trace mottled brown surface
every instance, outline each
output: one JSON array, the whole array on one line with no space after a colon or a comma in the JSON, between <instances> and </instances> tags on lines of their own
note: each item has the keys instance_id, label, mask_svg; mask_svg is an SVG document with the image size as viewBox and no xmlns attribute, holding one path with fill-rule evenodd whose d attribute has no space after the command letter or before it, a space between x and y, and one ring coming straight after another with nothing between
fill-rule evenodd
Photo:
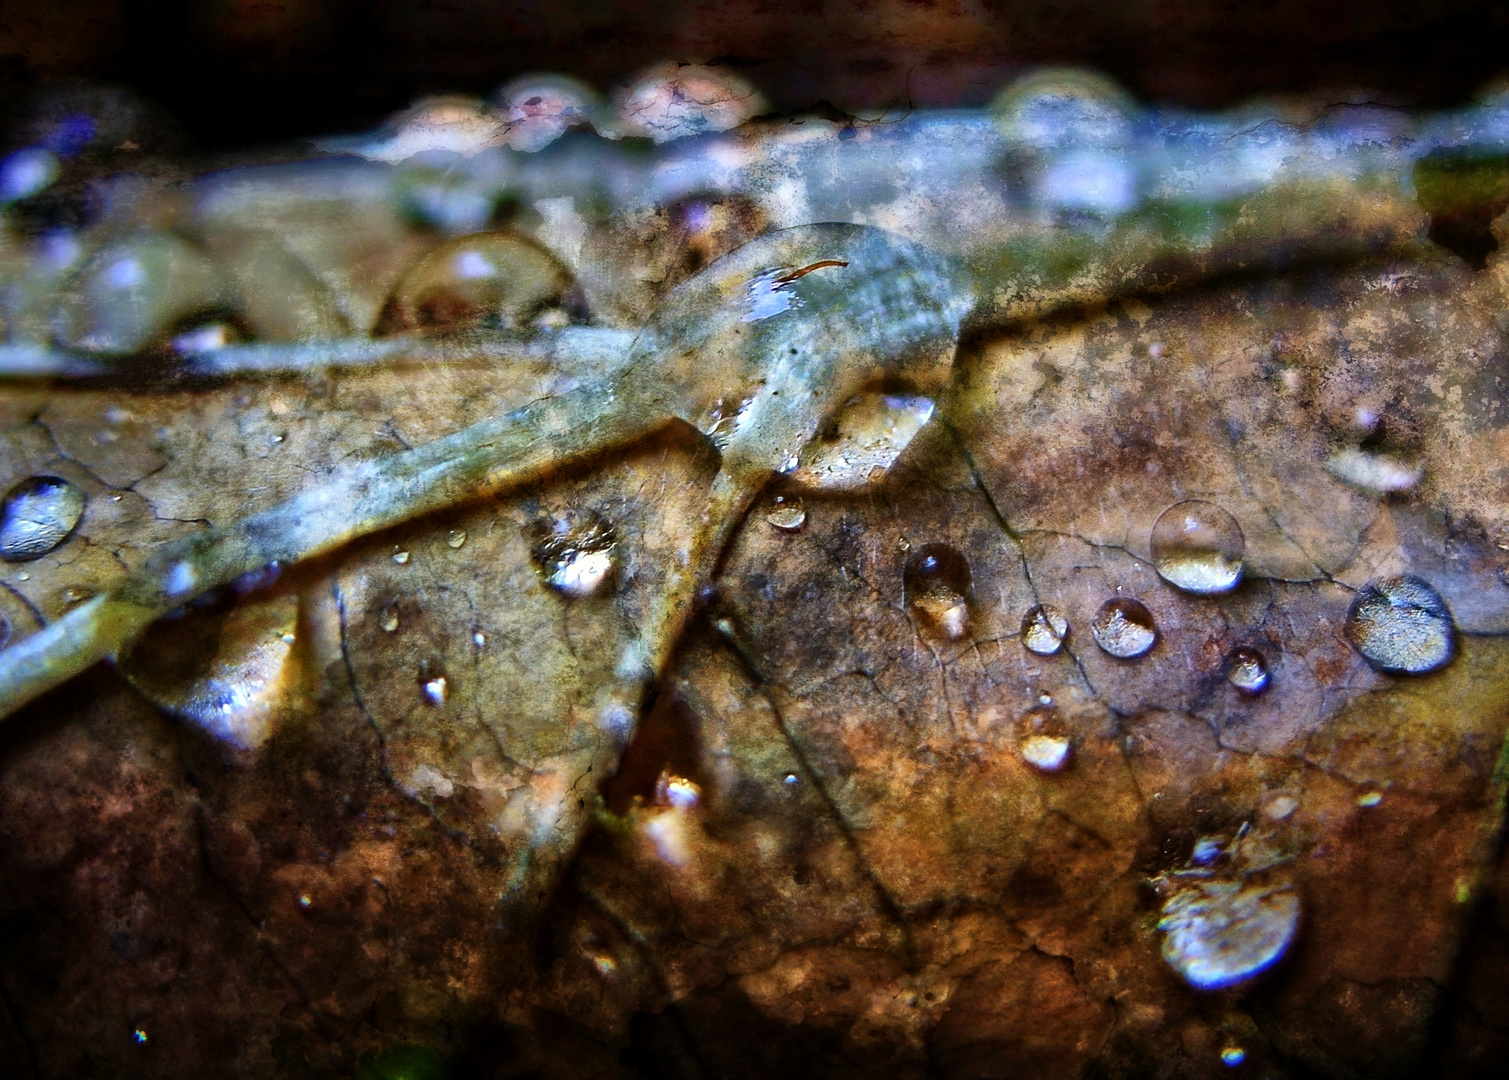
<instances>
[{"instance_id":1,"label":"mottled brown surface","mask_svg":"<svg viewBox=\"0 0 1509 1080\"><path fill-rule=\"evenodd\" d=\"M1509 656L1503 636L1506 492L1499 263L1476 275L1448 257L1292 274L1110 304L973 343L952 398L883 484L855 496L808 497L805 529L787 534L752 514L728 555L718 587L614 782L588 773L593 737L571 719L638 610L709 472L695 439L675 434L571 475L384 534L281 582L302 599L304 705L260 752L239 754L163 717L102 668L6 725L3 764L3 1046L32 1075L349 1075L362 1056L404 1040L436 1046L467 1076L1195 1076L1224 1074L1220 1049L1242 1045L1252 1075L1364 1076L1489 1070L1505 1047L1503 873L1494 869L1501 787L1492 774L1509 715ZM18 470L69 474L92 496L81 542L31 566L28 597L51 614L70 575L109 581L115 562L199 519L269 504L325 462L436 436L529 391L461 367L421 382L392 372L140 396L102 390L10 399L7 444ZM1196 994L1159 958L1153 878L1181 866L1195 838L1246 823L1284 854L1303 909L1300 935L1279 968L1239 993ZM1341 635L1350 590L1374 574L1408 569L1432 579L1457 614L1460 656L1440 674L1411 679L1373 673ZM1227 506L1248 535L1249 580L1231 597L1190 597L1162 583L1147 562L1147 531L1165 505L1193 495ZM588 505L612 516L625 537L616 600L567 601L544 589L528 557L528 526L541 512ZM1357 401L1404 413L1427 478L1412 493L1381 500L1346 487L1323 467ZM941 541L964 553L973 579L967 635L950 642L908 607L901 575L912 547ZM1095 607L1119 589L1149 605L1162 637L1140 661L1105 656L1087 632ZM1038 601L1056 604L1072 624L1065 653L1036 658L1016 639L1022 613ZM1017 753L1032 717L1046 717L1074 742L1065 772L1037 773ZM1224 682L1220 659L1238 641L1267 652L1274 685L1249 699ZM700 804L680 811L655 801L662 769L700 785ZM530 861L524 836L542 808L563 807L563 823ZM424 703L416 672L432 661L452 680L444 710ZM110 404L130 414L113 440L90 439ZM448 778L452 793L415 789L419 763ZM394 600L400 629L377 625Z\"/></svg>"}]
</instances>

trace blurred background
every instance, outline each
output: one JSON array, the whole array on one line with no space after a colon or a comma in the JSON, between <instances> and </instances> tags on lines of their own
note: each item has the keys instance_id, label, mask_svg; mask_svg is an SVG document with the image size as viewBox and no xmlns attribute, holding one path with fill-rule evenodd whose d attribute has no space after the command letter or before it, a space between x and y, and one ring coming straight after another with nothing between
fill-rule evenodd
<instances>
[{"instance_id":1,"label":"blurred background","mask_svg":"<svg viewBox=\"0 0 1509 1080\"><path fill-rule=\"evenodd\" d=\"M761 88L777 111L829 106L842 111L980 104L1025 67L1064 62L1102 69L1144 100L1208 109L1256 96L1333 94L1419 108L1460 103L1505 69L1509 5L1481 0L1440 0L1429 4L1376 0L1235 2L1231 0L792 0L670 0L644 5L603 0L23 0L0 2L0 96L13 104L37 86L76 79L124 83L155 100L180 122L190 144L209 150L364 128L426 93L486 93L521 71L559 71L608 89L650 63L667 59L730 65Z\"/></svg>"}]
</instances>

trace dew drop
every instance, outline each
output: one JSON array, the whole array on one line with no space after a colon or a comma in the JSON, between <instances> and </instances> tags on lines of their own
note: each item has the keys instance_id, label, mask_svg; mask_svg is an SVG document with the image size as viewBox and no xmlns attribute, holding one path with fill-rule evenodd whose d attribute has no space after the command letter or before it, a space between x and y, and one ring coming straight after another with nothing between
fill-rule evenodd
<instances>
[{"instance_id":1,"label":"dew drop","mask_svg":"<svg viewBox=\"0 0 1509 1080\"><path fill-rule=\"evenodd\" d=\"M1229 1067L1235 1067L1240 1065L1246 1060L1246 1052L1239 1046L1226 1046L1220 1053L1221 1062Z\"/></svg>"},{"instance_id":2,"label":"dew drop","mask_svg":"<svg viewBox=\"0 0 1509 1080\"><path fill-rule=\"evenodd\" d=\"M903 577L907 600L927 623L949 640L958 640L967 634L969 617L968 597L971 579L968 563L960 552L947 544L927 544L917 550L907 562Z\"/></svg>"},{"instance_id":3,"label":"dew drop","mask_svg":"<svg viewBox=\"0 0 1509 1080\"><path fill-rule=\"evenodd\" d=\"M806 520L806 509L802 500L795 496L775 496L764 518L775 528L784 532L796 532L802 528Z\"/></svg>"},{"instance_id":4,"label":"dew drop","mask_svg":"<svg viewBox=\"0 0 1509 1080\"><path fill-rule=\"evenodd\" d=\"M443 243L422 257L405 275L387 301L375 331L379 335L417 330L522 329L538 325L577 321L585 311L579 289L569 269L550 250L523 234L502 231L477 233Z\"/></svg>"},{"instance_id":5,"label":"dew drop","mask_svg":"<svg viewBox=\"0 0 1509 1080\"><path fill-rule=\"evenodd\" d=\"M792 481L810 490L860 490L882 480L935 412L934 400L924 396L864 392L847 401L834 415L829 429L802 449Z\"/></svg>"},{"instance_id":6,"label":"dew drop","mask_svg":"<svg viewBox=\"0 0 1509 1080\"><path fill-rule=\"evenodd\" d=\"M1360 808L1369 809L1379 806L1383 800L1383 793L1375 791L1369 791L1357 797L1356 803Z\"/></svg>"},{"instance_id":7,"label":"dew drop","mask_svg":"<svg viewBox=\"0 0 1509 1080\"><path fill-rule=\"evenodd\" d=\"M1114 597L1101 606L1091 626L1092 633L1099 647L1111 656L1122 658L1141 657L1153 647L1157 639L1156 624L1149 610L1138 600L1127 597Z\"/></svg>"},{"instance_id":8,"label":"dew drop","mask_svg":"<svg viewBox=\"0 0 1509 1080\"><path fill-rule=\"evenodd\" d=\"M1213 503L1189 499L1170 507L1159 517L1152 530L1150 546L1153 560L1161 577L1181 590L1198 594L1224 593L1234 588L1242 578L1245 541L1239 524L1229 512Z\"/></svg>"},{"instance_id":9,"label":"dew drop","mask_svg":"<svg viewBox=\"0 0 1509 1080\"><path fill-rule=\"evenodd\" d=\"M400 623L399 613L396 605L389 604L383 607L379 613L379 627L386 633L393 633L398 630Z\"/></svg>"},{"instance_id":10,"label":"dew drop","mask_svg":"<svg viewBox=\"0 0 1509 1080\"><path fill-rule=\"evenodd\" d=\"M456 528L449 531L447 539L447 545L452 549L459 549L466 544L468 537L467 530Z\"/></svg>"},{"instance_id":11,"label":"dew drop","mask_svg":"<svg viewBox=\"0 0 1509 1080\"><path fill-rule=\"evenodd\" d=\"M419 667L418 679L422 697L432 706L440 707L446 703L450 689L447 677L438 664L430 661L422 661Z\"/></svg>"},{"instance_id":12,"label":"dew drop","mask_svg":"<svg viewBox=\"0 0 1509 1080\"><path fill-rule=\"evenodd\" d=\"M1163 957L1194 989L1215 990L1237 985L1269 968L1282 956L1292 940L1298 923L1299 900L1287 882L1253 882L1215 877L1186 878L1164 904L1157 928L1164 934L1161 951Z\"/></svg>"},{"instance_id":13,"label":"dew drop","mask_svg":"<svg viewBox=\"0 0 1509 1080\"><path fill-rule=\"evenodd\" d=\"M1226 675L1229 683L1244 693L1251 695L1260 694L1269 684L1269 670L1264 656L1255 648L1243 645L1233 648L1226 657Z\"/></svg>"},{"instance_id":14,"label":"dew drop","mask_svg":"<svg viewBox=\"0 0 1509 1080\"><path fill-rule=\"evenodd\" d=\"M1397 494L1409 491L1417 485L1424 475L1424 468L1417 463L1395 454L1356 448L1349 448L1332 455L1326 462L1326 469L1339 479L1353 487L1370 494L1379 495Z\"/></svg>"},{"instance_id":15,"label":"dew drop","mask_svg":"<svg viewBox=\"0 0 1509 1080\"><path fill-rule=\"evenodd\" d=\"M392 561L400 565L406 565L410 560L410 552L407 550L395 548L392 553Z\"/></svg>"},{"instance_id":16,"label":"dew drop","mask_svg":"<svg viewBox=\"0 0 1509 1080\"><path fill-rule=\"evenodd\" d=\"M86 502L83 492L71 482L55 476L40 475L31 477L13 486L0 503L0 558L10 562L19 562L37 559L58 547L73 532L81 518Z\"/></svg>"},{"instance_id":17,"label":"dew drop","mask_svg":"<svg viewBox=\"0 0 1509 1080\"><path fill-rule=\"evenodd\" d=\"M574 599L593 595L605 588L614 576L616 536L611 526L594 512L566 514L537 522L533 529L535 537L531 555L546 584L562 595Z\"/></svg>"},{"instance_id":18,"label":"dew drop","mask_svg":"<svg viewBox=\"0 0 1509 1080\"><path fill-rule=\"evenodd\" d=\"M1023 618L1021 626L1021 640L1025 648L1038 655L1053 655L1060 650L1069 630L1068 621L1061 611L1049 605L1037 605L1030 609Z\"/></svg>"},{"instance_id":19,"label":"dew drop","mask_svg":"<svg viewBox=\"0 0 1509 1080\"><path fill-rule=\"evenodd\" d=\"M1071 747L1070 741L1065 737L1039 734L1029 736L1021 743L1021 755L1027 763L1044 772L1058 772L1066 765L1069 758Z\"/></svg>"},{"instance_id":20,"label":"dew drop","mask_svg":"<svg viewBox=\"0 0 1509 1080\"><path fill-rule=\"evenodd\" d=\"M1378 578L1363 586L1352 603L1346 622L1346 634L1353 646L1374 668L1385 672L1420 674L1438 670L1450 660L1454 651L1452 617L1444 601L1431 585L1415 574Z\"/></svg>"}]
</instances>

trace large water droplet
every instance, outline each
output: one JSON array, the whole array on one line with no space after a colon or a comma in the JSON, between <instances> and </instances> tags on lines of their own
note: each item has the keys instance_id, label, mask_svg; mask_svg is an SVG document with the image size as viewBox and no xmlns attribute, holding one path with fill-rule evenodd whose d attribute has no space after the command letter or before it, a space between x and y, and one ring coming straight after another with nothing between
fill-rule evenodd
<instances>
[{"instance_id":1,"label":"large water droplet","mask_svg":"<svg viewBox=\"0 0 1509 1080\"><path fill-rule=\"evenodd\" d=\"M923 546L912 555L904 570L904 587L907 600L930 626L950 640L958 640L967 633L969 617L968 598L971 580L968 563L962 554L949 545L936 543Z\"/></svg>"},{"instance_id":2,"label":"large water droplet","mask_svg":"<svg viewBox=\"0 0 1509 1080\"><path fill-rule=\"evenodd\" d=\"M614 576L614 549L618 540L612 527L597 514L589 512L559 516L537 522L534 527L535 541L530 554L547 584L562 595L572 599L594 595L606 587Z\"/></svg>"},{"instance_id":3,"label":"large water droplet","mask_svg":"<svg viewBox=\"0 0 1509 1080\"><path fill-rule=\"evenodd\" d=\"M1380 671L1414 674L1431 672L1445 665L1453 655L1453 626L1451 614L1444 601L1429 583L1412 573L1376 579L1363 586L1350 608L1346 624L1347 636L1358 652Z\"/></svg>"},{"instance_id":4,"label":"large water droplet","mask_svg":"<svg viewBox=\"0 0 1509 1080\"><path fill-rule=\"evenodd\" d=\"M1225 663L1227 678L1230 684L1245 693L1255 695L1261 693L1269 684L1269 672L1266 660L1260 651L1252 647L1243 645L1234 648L1228 653Z\"/></svg>"},{"instance_id":5,"label":"large water droplet","mask_svg":"<svg viewBox=\"0 0 1509 1080\"><path fill-rule=\"evenodd\" d=\"M1158 519L1153 528L1150 543L1152 558L1161 577L1184 591L1200 594L1222 593L1234 588L1242 578L1245 541L1240 525L1229 512L1214 504L1198 500L1189 500L1171 506Z\"/></svg>"},{"instance_id":6,"label":"large water droplet","mask_svg":"<svg viewBox=\"0 0 1509 1080\"><path fill-rule=\"evenodd\" d=\"M86 263L67 287L53 322L61 345L93 352L131 353L173 337L177 330L196 324L205 312L223 308L230 293L220 269L207 255L184 240L168 233L146 234L106 246Z\"/></svg>"},{"instance_id":7,"label":"large water droplet","mask_svg":"<svg viewBox=\"0 0 1509 1080\"><path fill-rule=\"evenodd\" d=\"M1209 877L1185 879L1163 906L1158 928L1164 934L1161 955L1193 988L1213 991L1238 984L1273 966L1293 939L1298 922L1299 900L1292 888L1285 882L1262 883Z\"/></svg>"},{"instance_id":8,"label":"large water droplet","mask_svg":"<svg viewBox=\"0 0 1509 1080\"><path fill-rule=\"evenodd\" d=\"M786 532L796 532L802 528L806 520L806 509L802 500L795 496L775 496L765 514L766 521L779 530Z\"/></svg>"},{"instance_id":9,"label":"large water droplet","mask_svg":"<svg viewBox=\"0 0 1509 1080\"><path fill-rule=\"evenodd\" d=\"M0 504L0 558L14 563L36 559L55 549L73 532L81 518L86 502L83 492L75 484L55 476L42 475L31 477L12 487Z\"/></svg>"},{"instance_id":10,"label":"large water droplet","mask_svg":"<svg viewBox=\"0 0 1509 1080\"><path fill-rule=\"evenodd\" d=\"M408 270L388 300L374 332L386 334L416 330L514 329L579 321L585 308L571 271L544 246L525 236L510 232L484 232L458 238L433 248Z\"/></svg>"},{"instance_id":11,"label":"large water droplet","mask_svg":"<svg viewBox=\"0 0 1509 1080\"><path fill-rule=\"evenodd\" d=\"M1092 634L1102 650L1117 658L1134 658L1144 655L1153 647L1157 639L1156 623L1148 609L1138 600L1127 597L1115 597L1104 603L1098 611L1091 625Z\"/></svg>"},{"instance_id":12,"label":"large water droplet","mask_svg":"<svg viewBox=\"0 0 1509 1080\"><path fill-rule=\"evenodd\" d=\"M158 706L195 723L215 737L244 749L253 749L268 741L278 723L290 713L299 691L299 671L294 652L299 612L298 596L287 594L246 596L231 605L232 591L226 590L153 627L141 640L115 657L118 670L139 691Z\"/></svg>"},{"instance_id":13,"label":"large water droplet","mask_svg":"<svg viewBox=\"0 0 1509 1080\"><path fill-rule=\"evenodd\" d=\"M466 530L458 528L454 528L449 531L447 538L447 545L453 549L459 549L466 544L468 537Z\"/></svg>"},{"instance_id":14,"label":"large water droplet","mask_svg":"<svg viewBox=\"0 0 1509 1080\"><path fill-rule=\"evenodd\" d=\"M379 625L382 631L390 634L396 632L400 625L400 616L396 604L387 604L378 613Z\"/></svg>"},{"instance_id":15,"label":"large water droplet","mask_svg":"<svg viewBox=\"0 0 1509 1080\"><path fill-rule=\"evenodd\" d=\"M1038 655L1054 655L1060 650L1069 630L1067 618L1056 608L1049 605L1037 605L1030 609L1023 618L1021 626L1021 639L1025 648Z\"/></svg>"}]
</instances>

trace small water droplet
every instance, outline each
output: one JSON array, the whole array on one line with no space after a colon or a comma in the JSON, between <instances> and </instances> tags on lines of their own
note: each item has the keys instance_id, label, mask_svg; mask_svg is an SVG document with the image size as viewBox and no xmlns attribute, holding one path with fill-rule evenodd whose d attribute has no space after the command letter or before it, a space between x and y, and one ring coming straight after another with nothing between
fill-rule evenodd
<instances>
[{"instance_id":1,"label":"small water droplet","mask_svg":"<svg viewBox=\"0 0 1509 1080\"><path fill-rule=\"evenodd\" d=\"M534 525L535 541L531 554L547 585L566 597L579 598L594 595L605 587L614 576L616 536L612 528L597 514L590 512L567 514L539 521Z\"/></svg>"},{"instance_id":2,"label":"small water droplet","mask_svg":"<svg viewBox=\"0 0 1509 1080\"><path fill-rule=\"evenodd\" d=\"M1332 455L1326 462L1326 469L1343 482L1368 494L1385 495L1406 492L1415 487L1424 476L1424 467L1399 455L1358 448L1347 448Z\"/></svg>"},{"instance_id":3,"label":"small water droplet","mask_svg":"<svg viewBox=\"0 0 1509 1080\"><path fill-rule=\"evenodd\" d=\"M934 543L925 545L914 552L905 567L903 577L905 593L908 601L929 625L950 640L957 640L965 636L968 630L971 575L967 561L961 553L949 545Z\"/></svg>"},{"instance_id":4,"label":"small water droplet","mask_svg":"<svg viewBox=\"0 0 1509 1080\"><path fill-rule=\"evenodd\" d=\"M29 571L21 570L23 571L18 572L16 576L18 581L23 582L31 581L31 575Z\"/></svg>"},{"instance_id":5,"label":"small water droplet","mask_svg":"<svg viewBox=\"0 0 1509 1080\"><path fill-rule=\"evenodd\" d=\"M400 626L400 616L396 605L390 604L384 606L379 613L379 626L386 633L395 633Z\"/></svg>"},{"instance_id":6,"label":"small water droplet","mask_svg":"<svg viewBox=\"0 0 1509 1080\"><path fill-rule=\"evenodd\" d=\"M1156 624L1149 610L1138 600L1128 597L1114 597L1101 606L1091 626L1092 633L1099 647L1111 656L1122 658L1134 658L1142 656L1153 647L1157 639Z\"/></svg>"},{"instance_id":7,"label":"small water droplet","mask_svg":"<svg viewBox=\"0 0 1509 1080\"><path fill-rule=\"evenodd\" d=\"M0 558L13 563L37 559L58 547L75 529L84 511L86 499L82 491L69 481L55 476L41 475L25 479L11 488L0 504Z\"/></svg>"},{"instance_id":8,"label":"small water droplet","mask_svg":"<svg viewBox=\"0 0 1509 1080\"><path fill-rule=\"evenodd\" d=\"M472 638L474 646L478 649L486 648L486 637L484 633L478 631L473 633Z\"/></svg>"},{"instance_id":9,"label":"small water droplet","mask_svg":"<svg viewBox=\"0 0 1509 1080\"><path fill-rule=\"evenodd\" d=\"M448 678L438 664L430 661L422 661L419 668L418 680L423 698L430 704L437 707L445 705L450 690Z\"/></svg>"},{"instance_id":10,"label":"small water droplet","mask_svg":"<svg viewBox=\"0 0 1509 1080\"><path fill-rule=\"evenodd\" d=\"M66 587L61 591L61 598L64 605L70 607L76 606L92 598L97 594L91 587L74 585Z\"/></svg>"},{"instance_id":11,"label":"small water droplet","mask_svg":"<svg viewBox=\"0 0 1509 1080\"><path fill-rule=\"evenodd\" d=\"M1413 674L1427 673L1441 668L1451 659L1454 650L1452 617L1444 601L1429 583L1412 573L1376 579L1363 586L1350 606L1345 629L1350 642L1371 665L1380 671Z\"/></svg>"},{"instance_id":12,"label":"small water droplet","mask_svg":"<svg viewBox=\"0 0 1509 1080\"><path fill-rule=\"evenodd\" d=\"M1246 1059L1246 1052L1239 1046L1228 1046L1222 1049L1220 1056L1222 1063L1230 1067L1240 1066Z\"/></svg>"},{"instance_id":13,"label":"small water droplet","mask_svg":"<svg viewBox=\"0 0 1509 1080\"><path fill-rule=\"evenodd\" d=\"M1362 808L1373 808L1379 806L1383 800L1383 793L1376 791L1371 791L1358 796L1355 803Z\"/></svg>"},{"instance_id":14,"label":"small water droplet","mask_svg":"<svg viewBox=\"0 0 1509 1080\"><path fill-rule=\"evenodd\" d=\"M1241 645L1231 649L1226 658L1226 675L1229 683L1246 694L1255 695L1261 693L1269 684L1269 672L1266 660L1260 651L1250 646Z\"/></svg>"},{"instance_id":15,"label":"small water droplet","mask_svg":"<svg viewBox=\"0 0 1509 1080\"><path fill-rule=\"evenodd\" d=\"M1188 500L1168 508L1158 519L1153 528L1150 543L1152 558L1161 577L1183 591L1200 594L1229 592L1240 582L1244 569L1245 540L1239 524L1230 513L1215 504L1198 500Z\"/></svg>"},{"instance_id":16,"label":"small water droplet","mask_svg":"<svg viewBox=\"0 0 1509 1080\"><path fill-rule=\"evenodd\" d=\"M802 528L806 520L806 509L802 500L795 496L775 496L765 516L768 523L783 532L796 532Z\"/></svg>"},{"instance_id":17,"label":"small water droplet","mask_svg":"<svg viewBox=\"0 0 1509 1080\"><path fill-rule=\"evenodd\" d=\"M1065 736L1039 735L1028 736L1021 744L1021 755L1027 763L1044 772L1055 772L1061 770L1067 763L1071 748L1070 741Z\"/></svg>"},{"instance_id":18,"label":"small water droplet","mask_svg":"<svg viewBox=\"0 0 1509 1080\"><path fill-rule=\"evenodd\" d=\"M797 785L800 782L798 776L794 773L787 773L783 778L783 783L789 787Z\"/></svg>"},{"instance_id":19,"label":"small water droplet","mask_svg":"<svg viewBox=\"0 0 1509 1080\"><path fill-rule=\"evenodd\" d=\"M1040 705L1047 706L1051 706L1054 700L1051 694L1044 692L1039 694L1038 700Z\"/></svg>"},{"instance_id":20,"label":"small water droplet","mask_svg":"<svg viewBox=\"0 0 1509 1080\"><path fill-rule=\"evenodd\" d=\"M467 530L456 528L449 531L447 539L447 545L452 549L459 549L466 544L468 537Z\"/></svg>"},{"instance_id":21,"label":"small water droplet","mask_svg":"<svg viewBox=\"0 0 1509 1080\"><path fill-rule=\"evenodd\" d=\"M299 895L298 902L301 907L307 909L312 905L312 896L306 893Z\"/></svg>"},{"instance_id":22,"label":"small water droplet","mask_svg":"<svg viewBox=\"0 0 1509 1080\"><path fill-rule=\"evenodd\" d=\"M1025 648L1038 655L1053 655L1060 650L1069 630L1067 618L1057 608L1042 604L1032 607L1024 616L1021 626L1021 641Z\"/></svg>"},{"instance_id":23,"label":"small water droplet","mask_svg":"<svg viewBox=\"0 0 1509 1080\"><path fill-rule=\"evenodd\" d=\"M395 547L392 554L392 561L400 565L406 565L410 560L410 551L404 550Z\"/></svg>"},{"instance_id":24,"label":"small water droplet","mask_svg":"<svg viewBox=\"0 0 1509 1080\"><path fill-rule=\"evenodd\" d=\"M132 1034L133 1041L138 1045L145 1045L149 1039L148 1033L142 1028L135 1028Z\"/></svg>"}]
</instances>

